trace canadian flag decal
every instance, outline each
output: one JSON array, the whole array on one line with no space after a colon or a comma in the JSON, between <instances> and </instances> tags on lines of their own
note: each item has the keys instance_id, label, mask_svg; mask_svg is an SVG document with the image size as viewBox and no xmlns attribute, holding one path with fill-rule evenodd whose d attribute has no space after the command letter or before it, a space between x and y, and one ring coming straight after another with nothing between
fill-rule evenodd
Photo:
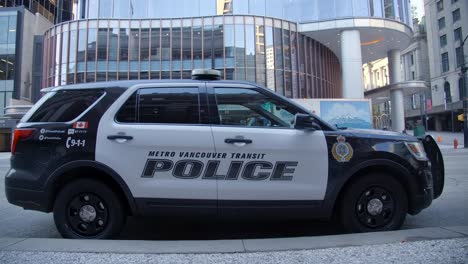
<instances>
[{"instance_id":1,"label":"canadian flag decal","mask_svg":"<svg viewBox=\"0 0 468 264\"><path fill-rule=\"evenodd\" d=\"M88 127L88 122L84 121L77 121L79 122L75 122L73 125L73 128L78 129L87 129Z\"/></svg>"}]
</instances>

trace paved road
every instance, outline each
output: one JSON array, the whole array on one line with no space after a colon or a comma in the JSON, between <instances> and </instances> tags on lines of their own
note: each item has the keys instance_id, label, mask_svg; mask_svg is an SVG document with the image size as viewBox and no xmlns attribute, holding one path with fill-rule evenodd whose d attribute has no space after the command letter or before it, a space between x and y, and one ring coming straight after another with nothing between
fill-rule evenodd
<instances>
[{"instance_id":1,"label":"paved road","mask_svg":"<svg viewBox=\"0 0 468 264\"><path fill-rule=\"evenodd\" d=\"M310 221L260 222L245 221L241 222L220 222L214 221L204 222L200 220L189 220L142 218L130 217L120 238L124 239L169 240L177 240L182 239L186 240L257 238L293 236L309 236L335 234L339 232L334 224L327 222ZM463 149L457 150L444 149L443 151L446 168L446 183L444 191L441 197L433 202L432 206L415 216L408 216L403 228L407 229L421 227L468 225L468 168L466 164L468 160L468 151ZM0 157L0 237L33 237L52 238L59 237L54 225L52 215L31 211L26 211L18 207L10 205L6 200L4 193L4 182L3 178L9 167L9 161L3 153Z\"/></svg>"}]
</instances>

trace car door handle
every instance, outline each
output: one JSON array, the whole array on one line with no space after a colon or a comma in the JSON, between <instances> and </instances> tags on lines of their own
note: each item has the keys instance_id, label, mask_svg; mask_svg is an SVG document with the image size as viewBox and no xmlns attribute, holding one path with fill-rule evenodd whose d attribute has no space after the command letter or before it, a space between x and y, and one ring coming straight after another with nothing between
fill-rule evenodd
<instances>
[{"instance_id":1,"label":"car door handle","mask_svg":"<svg viewBox=\"0 0 468 264\"><path fill-rule=\"evenodd\" d=\"M225 141L225 143L230 144L238 143L251 144L253 141L249 139L237 138L226 138Z\"/></svg>"},{"instance_id":2,"label":"car door handle","mask_svg":"<svg viewBox=\"0 0 468 264\"><path fill-rule=\"evenodd\" d=\"M107 139L112 140L132 140L133 138L132 136L122 135L111 135L107 136Z\"/></svg>"}]
</instances>

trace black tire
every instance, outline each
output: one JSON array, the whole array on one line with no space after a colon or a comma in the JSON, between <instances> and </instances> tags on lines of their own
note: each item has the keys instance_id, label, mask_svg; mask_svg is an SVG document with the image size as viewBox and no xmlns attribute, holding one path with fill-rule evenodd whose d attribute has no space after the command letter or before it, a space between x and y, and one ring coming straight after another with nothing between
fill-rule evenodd
<instances>
[{"instance_id":1,"label":"black tire","mask_svg":"<svg viewBox=\"0 0 468 264\"><path fill-rule=\"evenodd\" d=\"M406 192L403 186L395 179L389 175L383 174L371 173L360 178L350 184L344 191L340 205L338 218L345 231L354 233L396 230L400 228L405 220L408 209L408 201Z\"/></svg>"},{"instance_id":2,"label":"black tire","mask_svg":"<svg viewBox=\"0 0 468 264\"><path fill-rule=\"evenodd\" d=\"M55 223L57 228L61 235L65 238L94 239L106 239L114 237L120 233L125 223L126 217L125 211L122 202L112 189L100 181L89 179L79 179L66 184L59 192L56 197L53 210Z\"/></svg>"}]
</instances>

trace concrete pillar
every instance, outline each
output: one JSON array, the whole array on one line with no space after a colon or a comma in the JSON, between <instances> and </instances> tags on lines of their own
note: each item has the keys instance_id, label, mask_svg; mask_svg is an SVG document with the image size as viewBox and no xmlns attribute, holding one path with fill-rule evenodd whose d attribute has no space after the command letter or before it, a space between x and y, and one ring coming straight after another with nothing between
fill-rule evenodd
<instances>
[{"instance_id":1,"label":"concrete pillar","mask_svg":"<svg viewBox=\"0 0 468 264\"><path fill-rule=\"evenodd\" d=\"M404 108L404 101L403 92L401 88L393 88L390 92L391 106L391 110L392 130L397 132L401 132L405 129ZM399 50L390 50L387 55L388 57L389 79L391 85L398 83L402 81L401 68L401 54Z\"/></svg>"},{"instance_id":2,"label":"concrete pillar","mask_svg":"<svg viewBox=\"0 0 468 264\"><path fill-rule=\"evenodd\" d=\"M400 88L393 88L395 89L391 89L390 93L391 105L391 111L392 129L393 131L402 133L401 132L405 129L404 110L404 97L403 90Z\"/></svg>"},{"instance_id":3,"label":"concrete pillar","mask_svg":"<svg viewBox=\"0 0 468 264\"><path fill-rule=\"evenodd\" d=\"M343 79L342 92L343 98L352 99L360 99L364 98L364 94L362 72L362 64L361 45L360 34L359 30L343 30L340 35L341 41L341 60Z\"/></svg>"},{"instance_id":4,"label":"concrete pillar","mask_svg":"<svg viewBox=\"0 0 468 264\"><path fill-rule=\"evenodd\" d=\"M372 63L367 63L368 70L369 80L370 85L369 89L373 89L374 87L373 71L373 67Z\"/></svg>"}]
</instances>

